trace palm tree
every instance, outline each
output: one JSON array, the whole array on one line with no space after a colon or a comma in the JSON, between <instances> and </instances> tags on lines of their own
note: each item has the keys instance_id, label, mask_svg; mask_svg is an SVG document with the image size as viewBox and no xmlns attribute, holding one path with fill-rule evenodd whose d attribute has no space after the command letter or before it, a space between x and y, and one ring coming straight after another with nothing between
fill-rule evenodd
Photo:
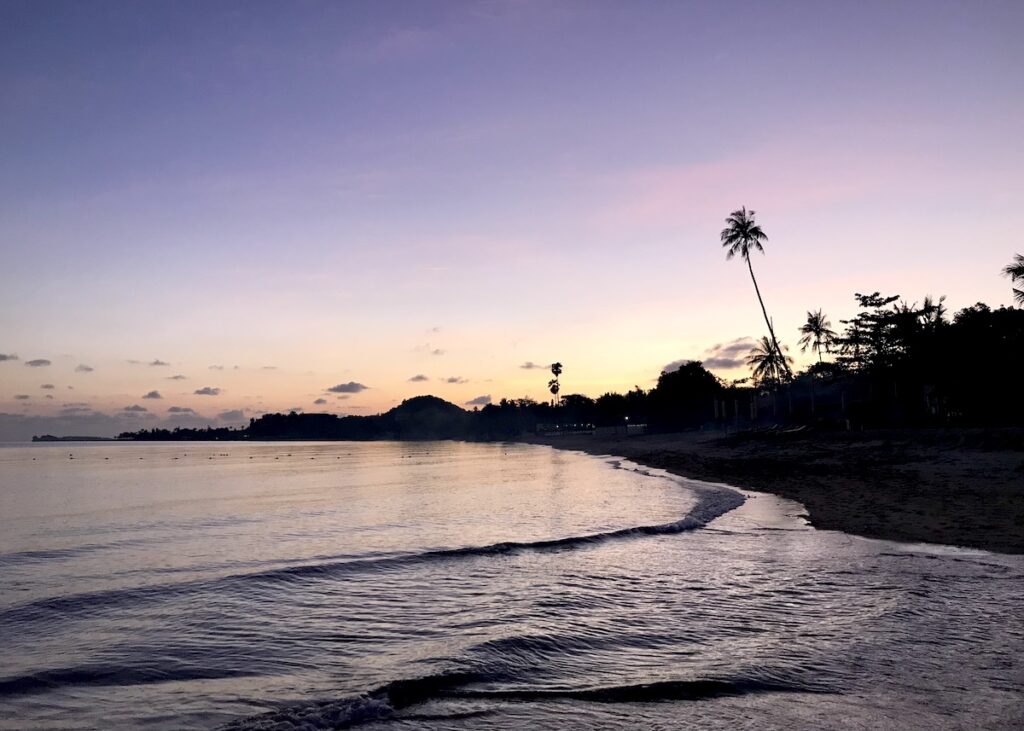
<instances>
[{"instance_id":1,"label":"palm tree","mask_svg":"<svg viewBox=\"0 0 1024 731\"><path fill-rule=\"evenodd\" d=\"M556 362L551 365L551 371L554 376L555 377L548 382L548 387L553 396L557 398L560 388L560 384L558 378L561 375L563 367L560 362Z\"/></svg>"},{"instance_id":2,"label":"palm tree","mask_svg":"<svg viewBox=\"0 0 1024 731\"><path fill-rule=\"evenodd\" d=\"M827 316L820 309L814 312L808 311L806 323L800 327L799 331L802 335L798 342L801 347L801 353L809 348L817 353L820 364L822 360L822 350L828 353L836 338L836 334L831 328L831 323Z\"/></svg>"},{"instance_id":3,"label":"palm tree","mask_svg":"<svg viewBox=\"0 0 1024 731\"><path fill-rule=\"evenodd\" d=\"M727 260L738 254L746 261L770 336L771 347L777 354L787 378L791 377L791 372L776 338L772 324L769 318L754 275L750 258L751 248L764 253L762 242L767 242L767 237L759 226L754 222L755 211L747 211L745 207L733 212L726 219L727 226L720 234L722 246L727 248Z\"/></svg>"},{"instance_id":4,"label":"palm tree","mask_svg":"<svg viewBox=\"0 0 1024 731\"><path fill-rule=\"evenodd\" d=\"M1020 282L1024 285L1024 256L1016 253L1014 261L1003 269L1003 274L1011 278L1014 283ZM1024 289L1013 288L1013 292L1015 301L1022 306L1024 306Z\"/></svg>"},{"instance_id":5,"label":"palm tree","mask_svg":"<svg viewBox=\"0 0 1024 731\"><path fill-rule=\"evenodd\" d=\"M752 367L752 373L755 380L759 385L773 387L778 385L789 372L788 363L792 359L787 356L780 354L768 337L763 336L748 353L747 364Z\"/></svg>"}]
</instances>

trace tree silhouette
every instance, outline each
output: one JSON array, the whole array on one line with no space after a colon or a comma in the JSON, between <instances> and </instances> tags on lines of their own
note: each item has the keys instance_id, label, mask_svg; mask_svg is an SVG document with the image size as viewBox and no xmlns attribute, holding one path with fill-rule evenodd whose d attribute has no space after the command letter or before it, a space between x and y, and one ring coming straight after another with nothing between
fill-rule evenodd
<instances>
[{"instance_id":1,"label":"tree silhouette","mask_svg":"<svg viewBox=\"0 0 1024 731\"><path fill-rule=\"evenodd\" d=\"M750 258L751 248L764 253L762 242L767 242L767 236L754 220L755 211L747 211L744 206L730 214L726 220L727 226L720 234L722 246L727 248L727 259L731 259L738 254L746 261L759 303L769 332L771 349L776 353L786 379L792 376L787 360L779 345L770 319L768 315L754 275Z\"/></svg>"},{"instance_id":2,"label":"tree silhouette","mask_svg":"<svg viewBox=\"0 0 1024 731\"><path fill-rule=\"evenodd\" d=\"M1024 255L1016 254L1014 261L1003 269L1003 274L1009 277L1014 284L1019 282L1024 286ZM1024 306L1024 289L1015 288L1013 288L1014 300L1020 305Z\"/></svg>"},{"instance_id":3,"label":"tree silhouette","mask_svg":"<svg viewBox=\"0 0 1024 731\"><path fill-rule=\"evenodd\" d=\"M809 348L817 353L820 364L822 361L822 349L828 354L836 338L836 333L831 328L831 323L827 316L820 310L807 312L807 321L798 329L802 335L798 342L801 347L801 353Z\"/></svg>"},{"instance_id":4,"label":"tree silhouette","mask_svg":"<svg viewBox=\"0 0 1024 731\"><path fill-rule=\"evenodd\" d=\"M556 362L551 365L551 371L554 376L555 377L548 382L548 387L553 396L557 399L560 388L560 384L558 378L561 374L563 368L561 363Z\"/></svg>"},{"instance_id":5,"label":"tree silhouette","mask_svg":"<svg viewBox=\"0 0 1024 731\"><path fill-rule=\"evenodd\" d=\"M792 360L778 351L775 345L766 337L762 337L750 351L746 363L751 366L754 379L762 387L777 387L789 374L788 361Z\"/></svg>"}]
</instances>

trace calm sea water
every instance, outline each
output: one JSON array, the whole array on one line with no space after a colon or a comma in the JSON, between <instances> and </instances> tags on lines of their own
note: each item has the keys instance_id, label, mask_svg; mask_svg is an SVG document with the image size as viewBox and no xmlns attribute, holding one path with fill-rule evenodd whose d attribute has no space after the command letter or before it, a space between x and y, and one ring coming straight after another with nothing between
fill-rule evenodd
<instances>
[{"instance_id":1,"label":"calm sea water","mask_svg":"<svg viewBox=\"0 0 1024 731\"><path fill-rule=\"evenodd\" d=\"M643 471L628 463L533 446L448 443L74 444L0 448L0 729L236 729L783 728L1003 729L1024 726L1024 559L975 551L886 543L806 528L795 503Z\"/></svg>"}]
</instances>

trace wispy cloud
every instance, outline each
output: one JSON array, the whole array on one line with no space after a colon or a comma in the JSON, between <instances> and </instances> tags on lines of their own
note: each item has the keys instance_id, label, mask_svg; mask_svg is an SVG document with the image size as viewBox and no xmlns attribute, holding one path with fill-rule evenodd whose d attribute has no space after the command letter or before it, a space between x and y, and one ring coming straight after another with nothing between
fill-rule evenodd
<instances>
[{"instance_id":1,"label":"wispy cloud","mask_svg":"<svg viewBox=\"0 0 1024 731\"><path fill-rule=\"evenodd\" d=\"M424 382L429 380L428 376L421 374L417 374L407 380L410 382Z\"/></svg>"},{"instance_id":2,"label":"wispy cloud","mask_svg":"<svg viewBox=\"0 0 1024 731\"><path fill-rule=\"evenodd\" d=\"M221 393L221 389L217 387L211 387L207 386L196 390L194 392L195 395L211 396L216 396Z\"/></svg>"},{"instance_id":3,"label":"wispy cloud","mask_svg":"<svg viewBox=\"0 0 1024 731\"><path fill-rule=\"evenodd\" d=\"M75 372L84 373L89 373L94 371L95 369L88 365L80 364L75 368Z\"/></svg>"},{"instance_id":4,"label":"wispy cloud","mask_svg":"<svg viewBox=\"0 0 1024 731\"><path fill-rule=\"evenodd\" d=\"M349 381L351 382L336 385L326 389L326 391L333 393L358 393L368 389L368 387L360 383Z\"/></svg>"},{"instance_id":5,"label":"wispy cloud","mask_svg":"<svg viewBox=\"0 0 1024 731\"><path fill-rule=\"evenodd\" d=\"M159 359L155 359L147 364L152 367L158 367L169 366L170 364Z\"/></svg>"},{"instance_id":6,"label":"wispy cloud","mask_svg":"<svg viewBox=\"0 0 1024 731\"><path fill-rule=\"evenodd\" d=\"M222 365L211 365L207 368L212 370L223 371L224 370L224 366Z\"/></svg>"},{"instance_id":7,"label":"wispy cloud","mask_svg":"<svg viewBox=\"0 0 1024 731\"><path fill-rule=\"evenodd\" d=\"M11 354L0 353L0 362L9 361L16 361L20 358L15 354L11 353Z\"/></svg>"},{"instance_id":8,"label":"wispy cloud","mask_svg":"<svg viewBox=\"0 0 1024 731\"><path fill-rule=\"evenodd\" d=\"M445 383L450 384L465 384L470 381L459 376L453 376L445 379Z\"/></svg>"},{"instance_id":9,"label":"wispy cloud","mask_svg":"<svg viewBox=\"0 0 1024 731\"><path fill-rule=\"evenodd\" d=\"M13 397L17 400L28 400L30 399L30 395L24 394L18 394Z\"/></svg>"},{"instance_id":10,"label":"wispy cloud","mask_svg":"<svg viewBox=\"0 0 1024 731\"><path fill-rule=\"evenodd\" d=\"M538 364L531 361L528 361L519 366L519 368L528 370L535 369L539 369L546 370L551 366Z\"/></svg>"},{"instance_id":11,"label":"wispy cloud","mask_svg":"<svg viewBox=\"0 0 1024 731\"><path fill-rule=\"evenodd\" d=\"M50 383L40 384L40 388L44 390L51 390L55 389L55 385Z\"/></svg>"},{"instance_id":12,"label":"wispy cloud","mask_svg":"<svg viewBox=\"0 0 1024 731\"><path fill-rule=\"evenodd\" d=\"M320 397L322 398L318 398L313 402L314 404L315 405L323 405L328 403L327 399Z\"/></svg>"},{"instance_id":13,"label":"wispy cloud","mask_svg":"<svg viewBox=\"0 0 1024 731\"><path fill-rule=\"evenodd\" d=\"M95 413L92 408L85 404L69 404L58 411L58 415L66 417L71 416L78 416Z\"/></svg>"},{"instance_id":14,"label":"wispy cloud","mask_svg":"<svg viewBox=\"0 0 1024 731\"><path fill-rule=\"evenodd\" d=\"M167 413L172 414L178 414L197 415L197 412L193 408L185 407L172 406L167 409Z\"/></svg>"},{"instance_id":15,"label":"wispy cloud","mask_svg":"<svg viewBox=\"0 0 1024 731\"><path fill-rule=\"evenodd\" d=\"M51 361L47 359L40 359L42 358L30 360L25 362L25 365L31 367L45 367L51 365Z\"/></svg>"},{"instance_id":16,"label":"wispy cloud","mask_svg":"<svg viewBox=\"0 0 1024 731\"><path fill-rule=\"evenodd\" d=\"M440 356L445 354L445 350L434 346L428 343L415 347L414 351L426 353L433 356Z\"/></svg>"},{"instance_id":17,"label":"wispy cloud","mask_svg":"<svg viewBox=\"0 0 1024 731\"><path fill-rule=\"evenodd\" d=\"M131 405L123 408L122 411L126 412L139 413L148 412L148 409L142 406L138 405Z\"/></svg>"},{"instance_id":18,"label":"wispy cloud","mask_svg":"<svg viewBox=\"0 0 1024 731\"><path fill-rule=\"evenodd\" d=\"M166 377L168 381L169 380L179 381L182 380L186 380L187 378L186 376L179 374L177 374L172 376Z\"/></svg>"}]
</instances>

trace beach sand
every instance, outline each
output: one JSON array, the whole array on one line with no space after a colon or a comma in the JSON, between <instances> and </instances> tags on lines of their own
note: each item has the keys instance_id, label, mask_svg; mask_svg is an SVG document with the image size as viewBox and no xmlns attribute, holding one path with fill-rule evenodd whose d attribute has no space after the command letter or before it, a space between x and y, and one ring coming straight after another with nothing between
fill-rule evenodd
<instances>
[{"instance_id":1,"label":"beach sand","mask_svg":"<svg viewBox=\"0 0 1024 731\"><path fill-rule=\"evenodd\" d=\"M942 430L818 432L722 435L699 432L636 436L563 436L529 441L591 453L615 455L681 475L775 494L802 502L812 526L876 538L957 545L1007 553L1024 554L1024 430Z\"/></svg>"}]
</instances>

